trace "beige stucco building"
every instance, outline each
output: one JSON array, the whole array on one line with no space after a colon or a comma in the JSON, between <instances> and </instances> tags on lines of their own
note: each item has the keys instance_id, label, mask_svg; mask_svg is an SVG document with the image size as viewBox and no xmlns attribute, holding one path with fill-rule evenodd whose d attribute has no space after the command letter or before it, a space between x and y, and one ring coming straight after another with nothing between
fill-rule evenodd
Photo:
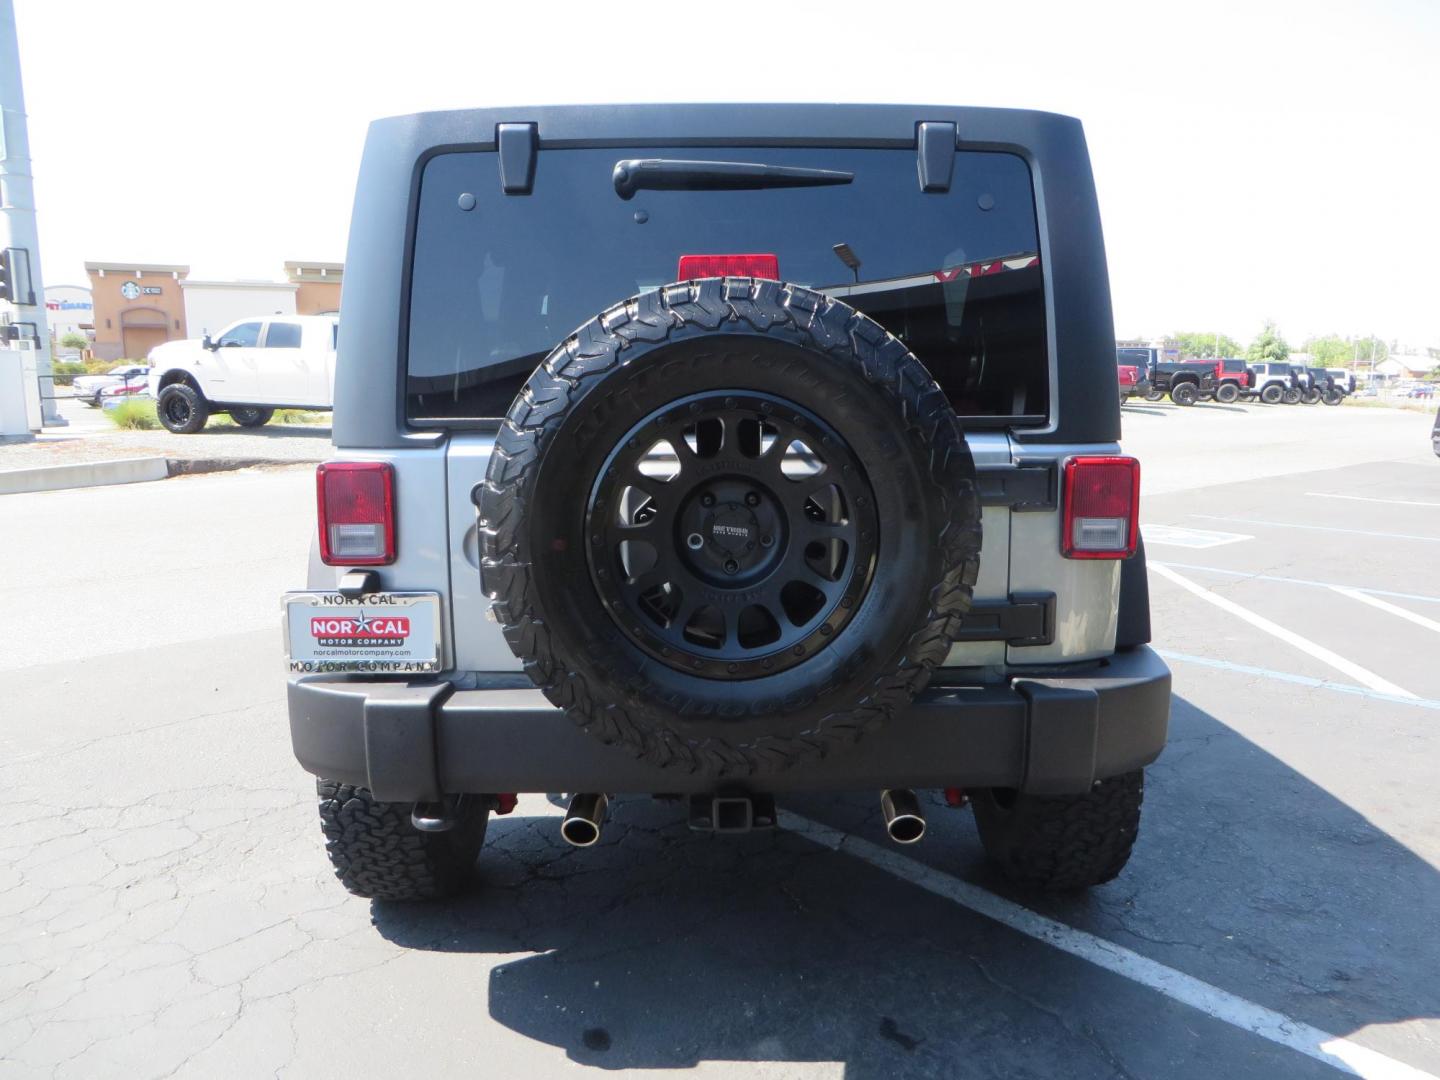
<instances>
[{"instance_id":1,"label":"beige stucco building","mask_svg":"<svg viewBox=\"0 0 1440 1080\"><path fill-rule=\"evenodd\" d=\"M103 360L142 359L157 345L186 336L184 302L180 283L189 275L189 267L183 265L87 262L84 266L89 277L93 305L94 355Z\"/></svg>"}]
</instances>

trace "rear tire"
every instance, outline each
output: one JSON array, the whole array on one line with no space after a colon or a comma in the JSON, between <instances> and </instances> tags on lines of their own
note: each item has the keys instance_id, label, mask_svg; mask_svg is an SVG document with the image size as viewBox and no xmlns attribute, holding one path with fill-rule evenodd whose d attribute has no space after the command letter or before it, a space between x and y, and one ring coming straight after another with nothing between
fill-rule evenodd
<instances>
[{"instance_id":1,"label":"rear tire","mask_svg":"<svg viewBox=\"0 0 1440 1080\"><path fill-rule=\"evenodd\" d=\"M1164 392L1153 388L1146 391L1143 396L1146 401L1151 402L1158 402L1164 399Z\"/></svg>"},{"instance_id":2,"label":"rear tire","mask_svg":"<svg viewBox=\"0 0 1440 1080\"><path fill-rule=\"evenodd\" d=\"M1307 405L1312 405L1321 403L1323 396L1321 391L1312 389L1303 393L1302 398L1303 403Z\"/></svg>"},{"instance_id":3,"label":"rear tire","mask_svg":"<svg viewBox=\"0 0 1440 1080\"><path fill-rule=\"evenodd\" d=\"M1271 383L1263 388L1260 392L1260 400L1264 403L1273 405L1282 402L1284 395L1284 390L1279 384Z\"/></svg>"},{"instance_id":4,"label":"rear tire","mask_svg":"<svg viewBox=\"0 0 1440 1080\"><path fill-rule=\"evenodd\" d=\"M274 412L273 408L247 407L231 408L229 414L236 424L242 427L251 428L263 426L273 418Z\"/></svg>"},{"instance_id":5,"label":"rear tire","mask_svg":"<svg viewBox=\"0 0 1440 1080\"><path fill-rule=\"evenodd\" d=\"M1285 404L1290 405L1299 404L1302 400L1302 391L1297 388L1289 388L1284 391L1282 399Z\"/></svg>"},{"instance_id":6,"label":"rear tire","mask_svg":"<svg viewBox=\"0 0 1440 1080\"><path fill-rule=\"evenodd\" d=\"M976 823L985 852L1009 879L1025 887L1050 892L1076 892L1114 879L1126 865L1138 834L1143 793L1143 772L1139 770L1098 782L1084 795L1042 796L1005 789L986 789L972 794Z\"/></svg>"},{"instance_id":7,"label":"rear tire","mask_svg":"<svg viewBox=\"0 0 1440 1080\"><path fill-rule=\"evenodd\" d=\"M1229 404L1235 402L1239 396L1239 388L1233 383L1227 382L1218 387L1215 392L1215 400L1220 403Z\"/></svg>"},{"instance_id":8,"label":"rear tire","mask_svg":"<svg viewBox=\"0 0 1440 1080\"><path fill-rule=\"evenodd\" d=\"M1331 390L1324 395L1323 403L1328 406L1338 406L1344 399L1344 394L1337 390Z\"/></svg>"},{"instance_id":9,"label":"rear tire","mask_svg":"<svg viewBox=\"0 0 1440 1080\"><path fill-rule=\"evenodd\" d=\"M181 434L193 434L203 429L210 415L210 406L195 388L182 383L174 383L161 390L157 402L157 416L164 427L172 433Z\"/></svg>"},{"instance_id":10,"label":"rear tire","mask_svg":"<svg viewBox=\"0 0 1440 1080\"><path fill-rule=\"evenodd\" d=\"M433 899L456 894L470 878L487 830L490 803L477 799L462 800L456 824L449 832L419 832L411 823L411 803L378 802L365 788L322 779L317 781L320 817L329 857L337 877L348 891L358 896L385 901Z\"/></svg>"},{"instance_id":11,"label":"rear tire","mask_svg":"<svg viewBox=\"0 0 1440 1080\"><path fill-rule=\"evenodd\" d=\"M1173 403L1180 406L1190 406L1194 404L1200 395L1198 389L1194 383L1185 382L1173 386L1170 392L1170 398Z\"/></svg>"}]
</instances>

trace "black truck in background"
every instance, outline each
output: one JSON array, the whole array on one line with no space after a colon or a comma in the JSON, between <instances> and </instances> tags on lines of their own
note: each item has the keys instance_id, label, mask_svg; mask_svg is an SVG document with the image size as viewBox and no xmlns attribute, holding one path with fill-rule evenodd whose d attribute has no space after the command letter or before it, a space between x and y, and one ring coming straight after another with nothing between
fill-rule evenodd
<instances>
[{"instance_id":1,"label":"black truck in background","mask_svg":"<svg viewBox=\"0 0 1440 1080\"><path fill-rule=\"evenodd\" d=\"M1162 359L1162 350L1152 347L1116 347L1117 363L1135 366L1148 373L1149 388L1144 395L1147 401L1158 401L1168 394L1173 403L1184 406L1192 405L1198 400L1213 397L1217 386L1214 361L1188 362L1170 362Z\"/></svg>"}]
</instances>

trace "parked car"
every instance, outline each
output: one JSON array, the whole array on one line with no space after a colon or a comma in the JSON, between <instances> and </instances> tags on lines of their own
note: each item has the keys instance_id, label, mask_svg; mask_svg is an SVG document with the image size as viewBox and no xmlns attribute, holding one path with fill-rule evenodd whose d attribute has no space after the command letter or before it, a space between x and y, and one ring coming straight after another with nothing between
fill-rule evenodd
<instances>
[{"instance_id":1,"label":"parked car","mask_svg":"<svg viewBox=\"0 0 1440 1080\"><path fill-rule=\"evenodd\" d=\"M242 427L258 427L270 421L276 406L324 410L332 408L338 321L331 316L268 316L238 320L214 336L164 343L151 351L149 385L161 423L172 432L186 434L200 431L213 413L226 412Z\"/></svg>"},{"instance_id":2,"label":"parked car","mask_svg":"<svg viewBox=\"0 0 1440 1080\"><path fill-rule=\"evenodd\" d=\"M1150 374L1152 393L1168 394L1172 402L1178 405L1189 406L1200 400L1207 400L1215 396L1218 384L1215 363L1210 361L1193 362L1158 362L1152 366Z\"/></svg>"},{"instance_id":3,"label":"parked car","mask_svg":"<svg viewBox=\"0 0 1440 1080\"><path fill-rule=\"evenodd\" d=\"M874 791L891 839L913 844L927 831L917 788L947 789L951 805L971 804L987 854L1022 887L1076 891L1119 874L1139 830L1144 768L1165 746L1170 672L1151 648L1136 460L1118 453L1112 319L1098 206L1080 122L1048 113L978 108L687 105L502 109L424 114L374 122L366 139L346 265L346 332L336 386L335 459L318 467L318 520L307 588L285 597L290 731L296 759L317 778L320 821L335 874L353 893L392 901L442 895L466 883L492 815L511 811L520 792L573 792L559 836L582 848L599 840L614 792L688 796L690 827L719 834L776 826L775 796L794 791ZM963 237L970 264L949 261Z\"/></svg>"},{"instance_id":4,"label":"parked car","mask_svg":"<svg viewBox=\"0 0 1440 1080\"><path fill-rule=\"evenodd\" d=\"M1296 403L1301 399L1291 364L1280 362L1258 362L1248 366L1251 376L1250 385L1241 395L1247 399L1257 397L1265 404Z\"/></svg>"},{"instance_id":5,"label":"parked car","mask_svg":"<svg viewBox=\"0 0 1440 1080\"><path fill-rule=\"evenodd\" d=\"M128 363L117 365L104 374L75 376L72 385L72 393L74 397L83 401L91 407L100 407L102 393L106 388L144 389L150 369L148 365Z\"/></svg>"},{"instance_id":6,"label":"parked car","mask_svg":"<svg viewBox=\"0 0 1440 1080\"><path fill-rule=\"evenodd\" d=\"M1335 381L1336 387L1346 396L1355 394L1358 388L1355 372L1350 369L1341 368L1339 369L1326 369Z\"/></svg>"},{"instance_id":7,"label":"parked car","mask_svg":"<svg viewBox=\"0 0 1440 1080\"><path fill-rule=\"evenodd\" d=\"M1440 454L1440 411L1437 411L1435 423L1432 429L1432 448L1438 457Z\"/></svg>"},{"instance_id":8,"label":"parked car","mask_svg":"<svg viewBox=\"0 0 1440 1080\"><path fill-rule=\"evenodd\" d=\"M1132 396L1144 396L1149 388L1149 381L1144 369L1134 365L1124 364L1117 364L1117 374L1119 389L1119 399L1122 405Z\"/></svg>"},{"instance_id":9,"label":"parked car","mask_svg":"<svg viewBox=\"0 0 1440 1080\"><path fill-rule=\"evenodd\" d=\"M1234 402L1250 389L1252 378L1250 370L1245 360L1240 358L1223 358L1215 361L1216 385L1213 395L1216 401L1227 404Z\"/></svg>"},{"instance_id":10,"label":"parked car","mask_svg":"<svg viewBox=\"0 0 1440 1080\"><path fill-rule=\"evenodd\" d=\"M1333 374L1327 369L1307 368L1311 383L1311 391L1304 399L1307 404L1323 403L1330 406L1340 405L1346 395L1340 388Z\"/></svg>"}]
</instances>

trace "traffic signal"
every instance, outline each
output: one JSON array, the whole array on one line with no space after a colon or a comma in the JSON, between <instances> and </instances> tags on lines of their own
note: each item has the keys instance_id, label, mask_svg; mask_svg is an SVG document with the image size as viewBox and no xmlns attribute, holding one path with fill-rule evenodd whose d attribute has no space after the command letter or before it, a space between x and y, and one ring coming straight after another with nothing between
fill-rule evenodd
<instances>
[{"instance_id":1,"label":"traffic signal","mask_svg":"<svg viewBox=\"0 0 1440 1080\"><path fill-rule=\"evenodd\" d=\"M11 301L13 288L11 249L5 248L0 250L0 301Z\"/></svg>"}]
</instances>

